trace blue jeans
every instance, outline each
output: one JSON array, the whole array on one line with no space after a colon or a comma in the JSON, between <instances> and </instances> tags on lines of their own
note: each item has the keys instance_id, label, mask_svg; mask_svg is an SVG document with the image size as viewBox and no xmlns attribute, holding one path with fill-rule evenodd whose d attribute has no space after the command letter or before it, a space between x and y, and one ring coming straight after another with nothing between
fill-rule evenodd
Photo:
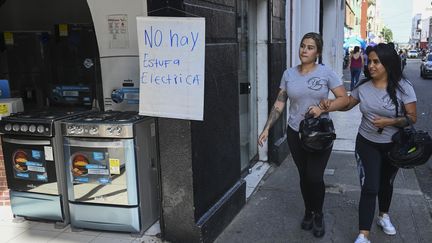
<instances>
[{"instance_id":1,"label":"blue jeans","mask_svg":"<svg viewBox=\"0 0 432 243\"><path fill-rule=\"evenodd\" d=\"M353 90L354 86L355 87L359 80L362 69L360 68L350 68L351 74L351 84L350 88L352 88L349 90Z\"/></svg>"}]
</instances>

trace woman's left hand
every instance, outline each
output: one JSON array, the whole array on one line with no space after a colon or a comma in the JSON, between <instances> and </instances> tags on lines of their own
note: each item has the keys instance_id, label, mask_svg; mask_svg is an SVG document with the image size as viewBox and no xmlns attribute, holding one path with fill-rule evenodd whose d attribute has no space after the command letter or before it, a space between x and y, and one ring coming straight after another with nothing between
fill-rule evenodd
<instances>
[{"instance_id":1,"label":"woman's left hand","mask_svg":"<svg viewBox=\"0 0 432 243\"><path fill-rule=\"evenodd\" d=\"M375 118L374 116L373 122L372 120L373 125L377 127L378 128L383 128L387 126L391 126L393 121L393 119L391 118L376 116Z\"/></svg>"},{"instance_id":2,"label":"woman's left hand","mask_svg":"<svg viewBox=\"0 0 432 243\"><path fill-rule=\"evenodd\" d=\"M309 114L313 115L314 118L316 118L320 116L323 112L323 111L320 107L316 106L310 106L308 112Z\"/></svg>"}]
</instances>

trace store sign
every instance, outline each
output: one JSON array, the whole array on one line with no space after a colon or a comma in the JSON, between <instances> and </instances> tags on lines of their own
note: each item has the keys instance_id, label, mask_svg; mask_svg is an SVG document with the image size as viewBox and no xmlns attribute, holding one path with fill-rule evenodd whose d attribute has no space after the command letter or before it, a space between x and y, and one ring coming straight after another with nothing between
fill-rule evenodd
<instances>
[{"instance_id":1,"label":"store sign","mask_svg":"<svg viewBox=\"0 0 432 243\"><path fill-rule=\"evenodd\" d=\"M150 17L137 17L138 38L140 66L140 84L139 113L143 115L194 120L203 120L204 98L205 36L205 18Z\"/></svg>"}]
</instances>

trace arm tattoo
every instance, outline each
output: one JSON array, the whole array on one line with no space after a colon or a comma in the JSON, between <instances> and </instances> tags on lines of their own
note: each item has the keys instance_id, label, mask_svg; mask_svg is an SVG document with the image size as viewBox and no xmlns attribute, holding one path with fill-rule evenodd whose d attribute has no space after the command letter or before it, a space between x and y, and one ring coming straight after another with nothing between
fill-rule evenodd
<instances>
[{"instance_id":1,"label":"arm tattoo","mask_svg":"<svg viewBox=\"0 0 432 243\"><path fill-rule=\"evenodd\" d=\"M286 102L286 101L288 97L287 92L285 91L281 91L278 96L277 99L277 101L282 102Z\"/></svg>"},{"instance_id":2,"label":"arm tattoo","mask_svg":"<svg viewBox=\"0 0 432 243\"><path fill-rule=\"evenodd\" d=\"M396 121L395 126L398 127L402 128L407 126L409 125L408 120L410 118L406 117L397 117L396 119L395 117Z\"/></svg>"},{"instance_id":3,"label":"arm tattoo","mask_svg":"<svg viewBox=\"0 0 432 243\"><path fill-rule=\"evenodd\" d=\"M282 112L283 111L280 111L278 107L274 106L273 106L268 119L264 127L264 129L269 129L280 116ZM276 101L285 103L288 97L287 92L284 90L282 90L278 95Z\"/></svg>"},{"instance_id":4,"label":"arm tattoo","mask_svg":"<svg viewBox=\"0 0 432 243\"><path fill-rule=\"evenodd\" d=\"M279 117L280 116L282 112L275 106L274 105L271 111L268 119L265 125L264 129L269 129Z\"/></svg>"}]
</instances>

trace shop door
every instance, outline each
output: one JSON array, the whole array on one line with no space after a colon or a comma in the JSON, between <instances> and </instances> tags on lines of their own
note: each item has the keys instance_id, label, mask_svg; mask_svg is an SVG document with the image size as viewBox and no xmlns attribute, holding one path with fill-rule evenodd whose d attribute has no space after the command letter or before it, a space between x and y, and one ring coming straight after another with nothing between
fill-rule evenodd
<instances>
[{"instance_id":1,"label":"shop door","mask_svg":"<svg viewBox=\"0 0 432 243\"><path fill-rule=\"evenodd\" d=\"M256 99L256 1L241 0L237 0L237 28L239 48L239 62L238 71L239 93L239 118L240 138L241 170L243 171L249 168L250 163L257 153L257 122Z\"/></svg>"}]
</instances>

